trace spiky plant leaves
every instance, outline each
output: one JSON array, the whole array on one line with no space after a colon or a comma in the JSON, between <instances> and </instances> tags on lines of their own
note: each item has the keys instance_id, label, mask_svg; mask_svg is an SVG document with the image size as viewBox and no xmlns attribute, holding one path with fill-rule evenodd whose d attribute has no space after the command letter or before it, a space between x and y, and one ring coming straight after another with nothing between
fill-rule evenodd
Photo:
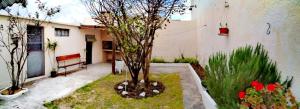
<instances>
[{"instance_id":1,"label":"spiky plant leaves","mask_svg":"<svg viewBox=\"0 0 300 109\"><path fill-rule=\"evenodd\" d=\"M257 44L255 48L249 45L244 47L239 48L233 51L228 56L225 54L220 52L216 54L211 56L208 63L205 68L206 76L205 82L210 95L214 98L218 105L222 109L226 109L230 108L233 109L238 108L238 100L237 93L242 90L249 86L251 81L257 80L265 84L279 82L280 84L281 72L277 68L276 63L269 58L268 53L261 44ZM281 84L286 84L285 86L286 88L290 87L292 79L287 79Z\"/></svg>"}]
</instances>

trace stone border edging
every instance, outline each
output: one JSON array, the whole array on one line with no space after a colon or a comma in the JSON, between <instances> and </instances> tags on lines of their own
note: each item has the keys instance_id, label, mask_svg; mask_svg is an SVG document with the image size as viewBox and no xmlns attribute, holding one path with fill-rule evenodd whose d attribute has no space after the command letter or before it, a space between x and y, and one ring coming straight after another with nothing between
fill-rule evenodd
<instances>
[{"instance_id":1,"label":"stone border edging","mask_svg":"<svg viewBox=\"0 0 300 109\"><path fill-rule=\"evenodd\" d=\"M176 67L186 67L190 64L182 63L151 63L150 66L163 66Z\"/></svg>"},{"instance_id":2,"label":"stone border edging","mask_svg":"<svg viewBox=\"0 0 300 109\"><path fill-rule=\"evenodd\" d=\"M213 99L208 93L202 85L201 83L202 83L200 78L199 78L197 74L190 64L188 64L188 66L190 70L190 71L192 74L196 82L197 86L199 90L200 91L204 106L206 109L217 109L217 105L215 101Z\"/></svg>"}]
</instances>

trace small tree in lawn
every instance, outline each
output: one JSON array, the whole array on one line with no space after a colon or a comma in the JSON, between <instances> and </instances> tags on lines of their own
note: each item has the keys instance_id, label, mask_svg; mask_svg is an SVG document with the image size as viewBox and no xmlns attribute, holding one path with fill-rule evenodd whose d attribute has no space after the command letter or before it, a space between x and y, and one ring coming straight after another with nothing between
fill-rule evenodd
<instances>
[{"instance_id":1,"label":"small tree in lawn","mask_svg":"<svg viewBox=\"0 0 300 109\"><path fill-rule=\"evenodd\" d=\"M37 13L36 11L34 16L28 15L27 17L29 18L21 18L19 12L18 13L17 11L15 15L9 8L5 9L9 16L8 17L8 24L6 25L2 25L1 23L0 34L0 44L1 48L4 48L4 50L0 55L1 59L5 62L11 81L11 86L7 89L5 94L10 95L15 94L17 90L22 90L22 86L26 79L26 75L23 73L27 72L23 70L25 65L27 62L28 54L29 56L27 41L28 37L30 39L29 34L27 38L27 25L33 25L37 28L39 28L43 22L40 20L40 15L44 15L46 17L42 20L47 20L47 19L60 11L60 7L48 8L44 6L46 5L38 0L37 1L38 6L38 10ZM6 51L8 52L3 52Z\"/></svg>"},{"instance_id":2,"label":"small tree in lawn","mask_svg":"<svg viewBox=\"0 0 300 109\"><path fill-rule=\"evenodd\" d=\"M132 78L134 85L136 86L138 82L138 76L141 68L143 72L143 77L147 87L149 84L149 79L148 77L152 50L153 44L155 37L156 30L166 27L166 21L169 21L171 14L178 12L183 14L188 7L184 4L185 0L87 0L83 2L89 10L93 18L100 24L105 26L113 36L116 43L121 49L121 56L128 68Z\"/></svg>"}]
</instances>

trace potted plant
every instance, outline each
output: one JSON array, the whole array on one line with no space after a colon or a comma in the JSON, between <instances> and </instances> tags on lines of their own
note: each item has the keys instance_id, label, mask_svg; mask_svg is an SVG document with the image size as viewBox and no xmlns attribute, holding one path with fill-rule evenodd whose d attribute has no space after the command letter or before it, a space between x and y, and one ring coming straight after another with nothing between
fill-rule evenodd
<instances>
[{"instance_id":1,"label":"potted plant","mask_svg":"<svg viewBox=\"0 0 300 109\"><path fill-rule=\"evenodd\" d=\"M52 69L50 73L51 73L50 76L51 77L56 77L57 75L57 70L56 69Z\"/></svg>"},{"instance_id":2,"label":"potted plant","mask_svg":"<svg viewBox=\"0 0 300 109\"><path fill-rule=\"evenodd\" d=\"M48 37L47 40L48 41L46 45L46 47L47 47L50 60L50 61L52 68L51 73L51 77L56 77L57 75L57 70L54 66L55 62L54 59L51 58L50 53L52 50L53 54L53 58L55 58L55 51L58 45L56 41L54 41L52 42Z\"/></svg>"},{"instance_id":3,"label":"potted plant","mask_svg":"<svg viewBox=\"0 0 300 109\"><path fill-rule=\"evenodd\" d=\"M226 22L225 27L223 27L222 23L220 23L219 34L221 36L228 36L229 34L229 30L227 26L227 24Z\"/></svg>"}]
</instances>

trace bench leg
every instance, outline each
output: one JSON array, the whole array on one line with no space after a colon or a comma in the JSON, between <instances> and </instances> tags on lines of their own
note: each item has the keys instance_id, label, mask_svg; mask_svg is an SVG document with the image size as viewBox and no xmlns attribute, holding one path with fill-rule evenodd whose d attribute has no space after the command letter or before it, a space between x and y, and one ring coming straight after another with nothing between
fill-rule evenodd
<instances>
[{"instance_id":1,"label":"bench leg","mask_svg":"<svg viewBox=\"0 0 300 109\"><path fill-rule=\"evenodd\" d=\"M65 67L65 77L67 73L67 69Z\"/></svg>"},{"instance_id":2,"label":"bench leg","mask_svg":"<svg viewBox=\"0 0 300 109\"><path fill-rule=\"evenodd\" d=\"M83 69L87 70L87 65L83 63L81 65L80 63L80 68L85 68Z\"/></svg>"}]
</instances>

